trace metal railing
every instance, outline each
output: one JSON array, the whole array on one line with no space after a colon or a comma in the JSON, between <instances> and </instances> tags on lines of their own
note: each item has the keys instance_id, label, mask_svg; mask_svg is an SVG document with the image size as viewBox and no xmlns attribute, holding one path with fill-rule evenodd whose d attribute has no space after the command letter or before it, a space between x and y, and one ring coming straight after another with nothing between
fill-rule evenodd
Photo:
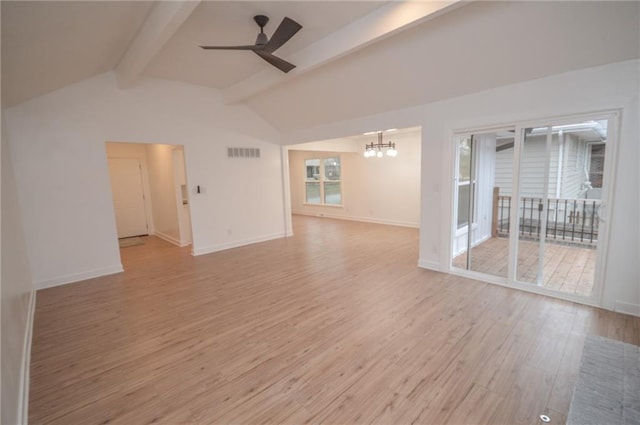
<instances>
[{"instance_id":1,"label":"metal railing","mask_svg":"<svg viewBox=\"0 0 640 425\"><path fill-rule=\"evenodd\" d=\"M549 198L546 213L547 220L545 235L546 239L561 242L584 245L596 245L598 238L598 232L599 220L597 212L602 201L590 199L567 199ZM541 235L543 207L542 198L528 197L522 197L518 206L518 232L521 238L539 239ZM512 203L512 196L501 196L494 193L493 236L508 236L510 227L510 211Z\"/></svg>"}]
</instances>

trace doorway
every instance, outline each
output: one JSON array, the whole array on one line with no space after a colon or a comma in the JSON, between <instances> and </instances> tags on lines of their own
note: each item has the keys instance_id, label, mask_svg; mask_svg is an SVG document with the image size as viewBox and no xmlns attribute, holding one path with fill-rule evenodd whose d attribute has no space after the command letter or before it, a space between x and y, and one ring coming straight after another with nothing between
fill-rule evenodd
<instances>
[{"instance_id":1,"label":"doorway","mask_svg":"<svg viewBox=\"0 0 640 425\"><path fill-rule=\"evenodd\" d=\"M109 142L105 146L108 160L118 238L124 238L143 235L153 235L170 243L182 247L190 245L192 240L191 231L189 197L187 186L184 147L177 145Z\"/></svg>"},{"instance_id":2,"label":"doorway","mask_svg":"<svg viewBox=\"0 0 640 425\"><path fill-rule=\"evenodd\" d=\"M420 189L422 134L420 126L368 132L364 134L287 146L283 151L287 170L285 178L287 215L304 215L416 228L420 228Z\"/></svg>"},{"instance_id":3,"label":"doorway","mask_svg":"<svg viewBox=\"0 0 640 425\"><path fill-rule=\"evenodd\" d=\"M598 301L601 290L606 244L607 221L605 213L612 187L611 170L616 114L595 115L553 119L517 125L488 132L457 133L453 139L456 146L455 165L454 209L455 218L452 233L452 269L476 273L505 284L527 288L538 288L541 292L555 294L573 299Z\"/></svg>"}]
</instances>

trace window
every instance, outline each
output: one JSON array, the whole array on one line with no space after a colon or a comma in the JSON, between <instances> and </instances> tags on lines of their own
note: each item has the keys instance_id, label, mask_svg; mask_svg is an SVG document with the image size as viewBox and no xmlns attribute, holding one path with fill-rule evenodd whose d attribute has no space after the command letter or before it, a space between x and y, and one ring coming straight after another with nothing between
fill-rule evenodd
<instances>
[{"instance_id":1,"label":"window","mask_svg":"<svg viewBox=\"0 0 640 425\"><path fill-rule=\"evenodd\" d=\"M306 203L321 204L320 184L320 159L305 159L306 179L305 183Z\"/></svg>"},{"instance_id":2,"label":"window","mask_svg":"<svg viewBox=\"0 0 640 425\"><path fill-rule=\"evenodd\" d=\"M326 157L328 158L305 159L305 202L310 204L329 205L342 205L341 186L341 166L340 157Z\"/></svg>"},{"instance_id":3,"label":"window","mask_svg":"<svg viewBox=\"0 0 640 425\"><path fill-rule=\"evenodd\" d=\"M470 195L471 181L470 176L471 172L472 152L472 142L470 138L465 138L460 141L459 148L458 165L459 169L458 176L458 194L457 217L457 227L460 228L467 226L468 224L470 204Z\"/></svg>"},{"instance_id":4,"label":"window","mask_svg":"<svg viewBox=\"0 0 640 425\"><path fill-rule=\"evenodd\" d=\"M589 180L593 188L602 188L603 176L604 168L605 148L605 144L590 144L590 152L589 175Z\"/></svg>"}]
</instances>

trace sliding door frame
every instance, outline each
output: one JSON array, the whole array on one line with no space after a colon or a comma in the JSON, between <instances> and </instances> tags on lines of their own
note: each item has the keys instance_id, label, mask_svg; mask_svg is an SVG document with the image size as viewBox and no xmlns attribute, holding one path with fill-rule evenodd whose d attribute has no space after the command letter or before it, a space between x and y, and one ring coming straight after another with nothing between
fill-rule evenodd
<instances>
[{"instance_id":1,"label":"sliding door frame","mask_svg":"<svg viewBox=\"0 0 640 425\"><path fill-rule=\"evenodd\" d=\"M447 271L452 274L471 278L491 283L588 305L601 306L604 292L604 277L606 273L608 248L611 223L611 207L614 203L615 181L615 166L618 162L618 155L621 109L607 109L597 111L538 118L527 120L518 120L511 124L484 126L453 130L451 136L452 156L454 163L451 169L454 173L451 180L450 217L454 216L457 199L457 169L458 140L464 136L515 129L513 169L512 173L513 199L519 200L521 195L520 178L524 129L534 127L550 127L564 124L573 120L608 120L604 175L606 180L602 194L602 209L607 215L598 214L601 220L599 231L593 290L591 296L584 296L562 292L539 285L518 281L516 277L516 270L518 254L518 202L512 202L510 213L508 268L507 278L504 278L470 270L465 270L453 267L453 244L452 239L455 234L456 224L452 219L449 235Z\"/></svg>"},{"instance_id":2,"label":"sliding door frame","mask_svg":"<svg viewBox=\"0 0 640 425\"><path fill-rule=\"evenodd\" d=\"M464 138L470 138L475 135L487 133L507 131L515 131L515 125L503 125L480 127L475 127L471 129L454 130L451 139L453 141L451 154L453 159L453 167L451 168L453 172L451 188L450 217L452 217L449 235L447 271L450 273L505 286L508 286L509 278L505 277L487 274L467 269L461 269L453 266L453 239L458 231L457 220L452 219L457 216L458 197L459 153L459 142ZM472 237L473 227L473 223L469 223L467 236L468 240L467 247L473 244L468 242ZM477 187L479 177L474 163L472 168L476 175L471 177L471 182L475 182ZM470 256L470 251L467 251L467 267L469 267ZM472 161L477 160L476 156Z\"/></svg>"}]
</instances>

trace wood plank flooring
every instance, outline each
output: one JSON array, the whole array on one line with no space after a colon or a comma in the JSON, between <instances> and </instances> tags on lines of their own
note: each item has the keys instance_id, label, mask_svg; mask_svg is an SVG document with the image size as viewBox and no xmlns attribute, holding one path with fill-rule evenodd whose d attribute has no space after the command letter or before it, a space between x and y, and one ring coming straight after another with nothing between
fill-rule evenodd
<instances>
[{"instance_id":1,"label":"wood plank flooring","mask_svg":"<svg viewBox=\"0 0 640 425\"><path fill-rule=\"evenodd\" d=\"M539 414L548 414L554 423L564 423L579 368L584 335L595 334L638 345L640 341L640 319L417 268L418 233L415 229L297 216L293 218L295 236L197 257L154 237L146 238L146 245L121 249L125 272L38 292L32 356L29 422L33 424L250 424L257 423L290 424L539 424Z\"/></svg>"}]
</instances>

